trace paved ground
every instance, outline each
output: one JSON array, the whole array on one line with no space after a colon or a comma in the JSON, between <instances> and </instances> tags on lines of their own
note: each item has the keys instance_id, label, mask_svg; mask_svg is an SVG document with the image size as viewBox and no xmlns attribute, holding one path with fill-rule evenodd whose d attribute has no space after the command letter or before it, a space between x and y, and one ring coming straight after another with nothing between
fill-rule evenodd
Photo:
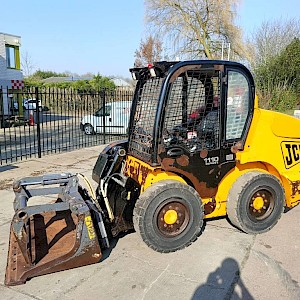
<instances>
[{"instance_id":1,"label":"paved ground","mask_svg":"<svg viewBox=\"0 0 300 300\"><path fill-rule=\"evenodd\" d=\"M103 261L97 264L38 277L32 279L24 285L9 287L4 286L4 281L8 243L10 221L13 215L12 201L14 196L11 187L12 182L15 178L38 175L45 173L74 172L81 172L91 179L91 173L93 166L102 147L94 147L67 153L47 156L41 159L35 159L18 163L8 167L0 167L0 246L0 299L9 299L127 299L257 299L300 299L300 261L299 257L300 249L300 233L299 228L300 206L283 215L278 224L270 232L257 236L246 235L231 226L226 219L215 220L207 222L203 234L189 247L181 251L169 254L163 254L157 253L147 247L139 238L136 233L129 234L113 242L111 249L105 251Z\"/></svg>"}]
</instances>

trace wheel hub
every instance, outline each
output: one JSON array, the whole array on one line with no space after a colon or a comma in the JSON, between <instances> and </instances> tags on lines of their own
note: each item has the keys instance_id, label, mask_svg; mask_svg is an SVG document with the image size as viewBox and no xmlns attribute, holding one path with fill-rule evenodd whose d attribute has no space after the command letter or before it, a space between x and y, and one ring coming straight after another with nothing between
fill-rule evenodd
<instances>
[{"instance_id":1,"label":"wheel hub","mask_svg":"<svg viewBox=\"0 0 300 300\"><path fill-rule=\"evenodd\" d=\"M176 201L172 201L164 205L158 210L157 219L157 223L158 229L163 235L168 236L175 236L181 233L186 227L188 223L190 218L188 210L185 205L181 203Z\"/></svg>"},{"instance_id":2,"label":"wheel hub","mask_svg":"<svg viewBox=\"0 0 300 300\"><path fill-rule=\"evenodd\" d=\"M171 225L175 223L177 221L178 215L176 211L176 210L171 209L167 211L166 212L164 215L164 222L169 225Z\"/></svg>"},{"instance_id":3,"label":"wheel hub","mask_svg":"<svg viewBox=\"0 0 300 300\"><path fill-rule=\"evenodd\" d=\"M259 210L259 209L263 208L264 203L264 199L261 197L256 197L253 202L253 205L254 209Z\"/></svg>"},{"instance_id":4,"label":"wheel hub","mask_svg":"<svg viewBox=\"0 0 300 300\"><path fill-rule=\"evenodd\" d=\"M252 217L257 220L262 220L266 218L271 214L274 207L274 198L270 192L266 190L262 190L255 192L252 197L249 204L249 212Z\"/></svg>"}]
</instances>

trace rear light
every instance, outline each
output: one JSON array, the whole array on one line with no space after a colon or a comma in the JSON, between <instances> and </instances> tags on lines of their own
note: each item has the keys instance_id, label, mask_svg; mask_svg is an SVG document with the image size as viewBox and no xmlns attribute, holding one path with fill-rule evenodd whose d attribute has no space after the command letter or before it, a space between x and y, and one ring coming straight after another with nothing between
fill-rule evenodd
<instances>
[{"instance_id":1,"label":"rear light","mask_svg":"<svg viewBox=\"0 0 300 300\"><path fill-rule=\"evenodd\" d=\"M151 77L156 77L157 75L155 71L155 69L153 65L152 64L148 64L148 67Z\"/></svg>"}]
</instances>

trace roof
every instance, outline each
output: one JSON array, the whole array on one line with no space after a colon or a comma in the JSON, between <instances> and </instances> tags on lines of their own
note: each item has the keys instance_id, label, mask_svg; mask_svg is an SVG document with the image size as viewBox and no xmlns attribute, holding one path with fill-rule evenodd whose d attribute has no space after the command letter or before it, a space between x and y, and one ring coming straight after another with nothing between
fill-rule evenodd
<instances>
[{"instance_id":1,"label":"roof","mask_svg":"<svg viewBox=\"0 0 300 300\"><path fill-rule=\"evenodd\" d=\"M3 38L4 39L4 43L10 45L17 46L21 46L21 37L16 35L9 34L0 32L1 38L1 39Z\"/></svg>"},{"instance_id":2,"label":"roof","mask_svg":"<svg viewBox=\"0 0 300 300\"><path fill-rule=\"evenodd\" d=\"M0 34L2 34L8 36L14 37L21 38L21 36L10 34L2 32L0 32Z\"/></svg>"}]
</instances>

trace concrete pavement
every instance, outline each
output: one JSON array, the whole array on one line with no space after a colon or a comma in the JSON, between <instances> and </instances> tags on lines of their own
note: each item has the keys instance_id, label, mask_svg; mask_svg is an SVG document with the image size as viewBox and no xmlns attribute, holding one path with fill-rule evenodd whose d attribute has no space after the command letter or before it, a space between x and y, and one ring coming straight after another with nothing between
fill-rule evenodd
<instances>
[{"instance_id":1,"label":"concrete pavement","mask_svg":"<svg viewBox=\"0 0 300 300\"><path fill-rule=\"evenodd\" d=\"M0 299L7 299L115 299L233 299L300 299L300 233L299 228L300 206L284 214L277 225L270 232L256 236L247 235L234 228L224 219L208 221L202 234L190 247L174 253L162 254L149 249L139 238L135 232L113 241L111 249L104 251L101 263L33 278L24 285L9 287L4 286L4 281L8 244L10 222L13 215L12 203L14 195L10 186L15 178L40 175L46 173L58 173L66 171L76 173L82 173L91 179L92 169L99 153L103 146L98 146L66 153L51 155L38 159L33 159L8 166L0 167L0 278Z\"/></svg>"}]
</instances>

